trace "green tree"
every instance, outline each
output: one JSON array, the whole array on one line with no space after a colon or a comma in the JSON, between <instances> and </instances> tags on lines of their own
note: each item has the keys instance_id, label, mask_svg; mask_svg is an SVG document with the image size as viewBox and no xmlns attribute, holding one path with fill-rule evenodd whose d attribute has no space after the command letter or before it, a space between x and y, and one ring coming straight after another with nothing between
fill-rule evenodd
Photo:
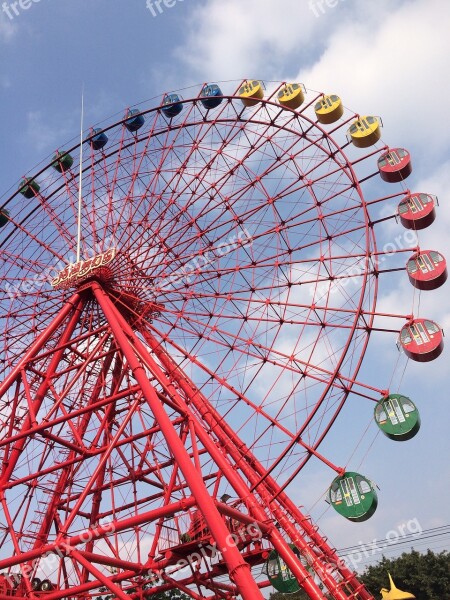
<instances>
[{"instance_id":1,"label":"green tree","mask_svg":"<svg viewBox=\"0 0 450 600\"><path fill-rule=\"evenodd\" d=\"M380 588L390 588L387 572L390 573L396 586L400 589L414 594L417 600L442 600L450 597L450 553L446 551L437 554L429 550L425 555L413 550L409 553L403 553L400 557L389 559L383 556L380 562L367 568L360 578L376 599L380 598Z\"/></svg>"}]
</instances>

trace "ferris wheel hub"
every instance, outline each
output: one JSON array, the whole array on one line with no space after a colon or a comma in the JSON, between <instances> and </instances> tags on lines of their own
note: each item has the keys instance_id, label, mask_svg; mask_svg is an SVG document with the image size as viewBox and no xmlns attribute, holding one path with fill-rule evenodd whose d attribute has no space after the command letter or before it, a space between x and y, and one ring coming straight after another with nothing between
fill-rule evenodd
<instances>
[{"instance_id":1,"label":"ferris wheel hub","mask_svg":"<svg viewBox=\"0 0 450 600\"><path fill-rule=\"evenodd\" d=\"M66 289L77 286L89 279L94 278L102 282L106 282L110 283L113 279L113 273L110 266L117 253L116 248L112 248L103 253L86 260L81 260L70 264L60 271L56 277L52 280L51 284L54 289Z\"/></svg>"}]
</instances>

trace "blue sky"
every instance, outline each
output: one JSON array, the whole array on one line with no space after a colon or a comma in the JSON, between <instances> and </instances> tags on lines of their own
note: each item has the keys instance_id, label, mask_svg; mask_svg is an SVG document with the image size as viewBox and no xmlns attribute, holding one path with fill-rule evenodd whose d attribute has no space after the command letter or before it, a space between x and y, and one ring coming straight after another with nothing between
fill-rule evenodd
<instances>
[{"instance_id":1,"label":"blue sky","mask_svg":"<svg viewBox=\"0 0 450 600\"><path fill-rule=\"evenodd\" d=\"M450 133L446 119L446 103L450 95L448 73L450 5L439 0L367 1L346 0L311 3L307 0L174 0L150 9L144 0L36 0L22 4L6 2L0 14L0 62L1 126L0 195L17 186L18 179L78 134L81 90L85 90L85 127L122 113L126 107L196 83L252 78L303 82L307 88L339 93L347 106L358 112L383 116L384 128L383 138L388 144L405 146L413 153L414 188L440 196L438 220L420 236L421 247L439 250L449 258ZM378 436L369 450L360 470L375 480L381 489L379 510L369 522L359 525L348 523L327 508L320 496L334 474L316 464L295 494L296 500L310 510L337 548L382 537L415 518L423 530L449 523L449 420L448 415L449 347L434 364L407 364L401 390L419 403L423 426L417 438L405 444L396 444ZM341 418L346 419L326 441L322 450L336 462L346 461L364 431L353 414L351 402ZM376 338L360 377L383 388L397 358L394 338ZM448 286L421 296L420 314L440 322L447 334L450 330ZM378 307L387 312L400 312L411 303L412 287L399 277L383 293ZM447 540L440 539L429 547L442 549ZM427 549L417 537L417 549ZM393 233L386 228L386 240Z\"/></svg>"}]
</instances>

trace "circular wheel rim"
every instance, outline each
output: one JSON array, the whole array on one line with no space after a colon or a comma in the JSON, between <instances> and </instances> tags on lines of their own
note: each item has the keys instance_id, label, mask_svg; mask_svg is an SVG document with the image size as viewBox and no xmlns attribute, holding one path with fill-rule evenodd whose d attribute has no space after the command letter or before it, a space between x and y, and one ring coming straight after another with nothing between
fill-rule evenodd
<instances>
[{"instance_id":1,"label":"circular wheel rim","mask_svg":"<svg viewBox=\"0 0 450 600\"><path fill-rule=\"evenodd\" d=\"M183 101L184 112L176 119L167 119L158 107L143 111L145 125L134 134L127 131L122 120L104 129L110 140L102 152L86 151L83 166L82 257L97 255L112 246L118 249L114 265L115 288L147 306L146 326L176 356L183 367L196 370L200 388L216 405L267 467L288 476L312 456L311 449L317 449L342 408L361 365L375 311L377 279L369 264L377 246L359 181L344 145L337 141L305 111L297 113L267 100L245 110L238 97L227 97L216 110L206 110L196 98ZM9 339L2 351L5 372L16 360L34 334L50 319L72 290L54 290L48 282L74 255L78 184L76 147L69 150L76 158L71 169L60 174L47 164L35 178L42 184L39 194L29 201L16 193L7 203L12 218L0 247L4 259L3 272L12 306L2 320ZM334 283L353 269L357 271L350 294ZM264 380L274 378L278 383L264 394ZM262 440L271 435L270 452ZM213 353L215 364L208 364Z\"/></svg>"}]
</instances>

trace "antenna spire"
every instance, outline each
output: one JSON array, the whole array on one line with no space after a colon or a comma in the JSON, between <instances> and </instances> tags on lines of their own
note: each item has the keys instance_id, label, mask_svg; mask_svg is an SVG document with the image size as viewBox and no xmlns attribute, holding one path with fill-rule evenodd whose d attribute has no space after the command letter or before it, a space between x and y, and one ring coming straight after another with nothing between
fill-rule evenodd
<instances>
[{"instance_id":1,"label":"antenna spire","mask_svg":"<svg viewBox=\"0 0 450 600\"><path fill-rule=\"evenodd\" d=\"M83 169L82 165L83 159L83 133L84 111L84 83L82 88L81 103L81 114L80 137L79 171L78 198L77 232L76 258L76 262L80 262L81 244L81 225L82 203L82 173Z\"/></svg>"}]
</instances>

